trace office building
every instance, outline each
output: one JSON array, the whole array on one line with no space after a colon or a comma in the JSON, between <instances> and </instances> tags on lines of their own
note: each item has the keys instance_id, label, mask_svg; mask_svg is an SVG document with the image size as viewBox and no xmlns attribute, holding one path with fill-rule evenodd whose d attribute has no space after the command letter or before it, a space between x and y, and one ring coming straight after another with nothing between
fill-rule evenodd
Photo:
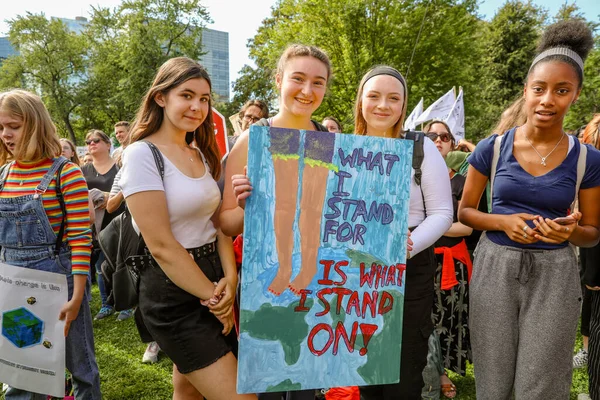
<instances>
[{"instance_id":1,"label":"office building","mask_svg":"<svg viewBox=\"0 0 600 400\"><path fill-rule=\"evenodd\" d=\"M229 68L229 43L228 32L217 31L210 29L204 29L202 39L203 50L206 54L202 56L200 61L210 74L213 92L218 96L216 100L223 101L229 101L230 91Z\"/></svg>"}]
</instances>

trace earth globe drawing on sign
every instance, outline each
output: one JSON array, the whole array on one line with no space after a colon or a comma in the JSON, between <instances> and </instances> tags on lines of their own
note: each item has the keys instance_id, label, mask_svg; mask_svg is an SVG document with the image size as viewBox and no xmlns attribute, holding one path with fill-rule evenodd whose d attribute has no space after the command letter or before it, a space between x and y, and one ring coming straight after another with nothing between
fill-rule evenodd
<instances>
[{"instance_id":1,"label":"earth globe drawing on sign","mask_svg":"<svg viewBox=\"0 0 600 400\"><path fill-rule=\"evenodd\" d=\"M41 344L44 327L44 322L24 307L2 313L2 336L6 337L9 341L19 348L24 348L39 344Z\"/></svg>"}]
</instances>

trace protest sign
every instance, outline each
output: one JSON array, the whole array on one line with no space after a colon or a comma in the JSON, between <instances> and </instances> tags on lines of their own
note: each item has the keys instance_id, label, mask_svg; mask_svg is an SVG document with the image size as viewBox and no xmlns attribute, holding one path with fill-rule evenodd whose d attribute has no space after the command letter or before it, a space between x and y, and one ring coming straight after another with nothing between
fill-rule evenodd
<instances>
[{"instance_id":1,"label":"protest sign","mask_svg":"<svg viewBox=\"0 0 600 400\"><path fill-rule=\"evenodd\" d=\"M0 339L0 375L2 382L19 389L63 398L65 393L65 350L64 321L58 320L61 307L67 302L68 296L67 281L64 275L8 265L0 262L0 321L2 328Z\"/></svg>"},{"instance_id":2,"label":"protest sign","mask_svg":"<svg viewBox=\"0 0 600 400\"><path fill-rule=\"evenodd\" d=\"M252 126L249 140L248 173L254 189L245 207L244 252L241 291L240 338L238 370L238 393L249 393L310 389L327 387L395 383L399 378L403 302L413 141Z\"/></svg>"}]
</instances>

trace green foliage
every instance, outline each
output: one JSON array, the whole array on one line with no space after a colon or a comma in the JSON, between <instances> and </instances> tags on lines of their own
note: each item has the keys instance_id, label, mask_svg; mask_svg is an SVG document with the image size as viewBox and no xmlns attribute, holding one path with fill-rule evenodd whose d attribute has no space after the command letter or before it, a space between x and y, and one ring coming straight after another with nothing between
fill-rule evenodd
<instances>
[{"instance_id":1,"label":"green foliage","mask_svg":"<svg viewBox=\"0 0 600 400\"><path fill-rule=\"evenodd\" d=\"M10 21L9 39L15 48L21 54L9 58L2 66L0 73L3 77L0 81L3 88L18 86L28 89L38 91L52 115L60 130L70 136L71 140L75 140L75 135L72 123L74 116L74 111L80 102L81 86L85 83L86 60L85 42L82 37L69 30L63 22L54 18L48 19L42 14L27 13L27 16L19 16Z\"/></svg>"},{"instance_id":2,"label":"green foliage","mask_svg":"<svg viewBox=\"0 0 600 400\"><path fill-rule=\"evenodd\" d=\"M565 119L565 129L570 130L575 130L580 127L587 124L593 117L595 113L600 113L600 36L597 35L594 48L590 53L584 64L584 81L582 90L579 98L575 104L571 107Z\"/></svg>"},{"instance_id":3,"label":"green foliage","mask_svg":"<svg viewBox=\"0 0 600 400\"><path fill-rule=\"evenodd\" d=\"M483 34L484 56L480 65L480 69L476 74L481 83L483 117L473 122L477 138L481 138L489 135L493 127L499 119L502 112L517 98L522 94L525 80L531 63L535 55L536 46L544 24L547 19L545 11L529 2L523 2L519 0L508 0L498 11L490 23L486 25Z\"/></svg>"},{"instance_id":4,"label":"green foliage","mask_svg":"<svg viewBox=\"0 0 600 400\"><path fill-rule=\"evenodd\" d=\"M86 90L89 100L83 116L89 126L97 126L103 123L108 124L121 120L132 120L141 101L160 65L170 58L182 56L198 59L202 55L201 48L202 29L210 19L206 10L199 0L171 0L167 1L153 0L128 0L113 10L106 8L93 8L90 22L85 34L90 44L90 81Z\"/></svg>"},{"instance_id":5,"label":"green foliage","mask_svg":"<svg viewBox=\"0 0 600 400\"><path fill-rule=\"evenodd\" d=\"M199 59L202 54L202 30L210 19L206 9L199 0L126 0L117 8L92 8L90 20L82 34L73 33L58 19L48 19L42 14L27 14L10 21L10 41L20 54L5 61L0 69L0 89L18 86L39 92L62 133L67 133L74 142L83 137L85 131L96 127L110 133L114 123L121 120L133 120L141 101L160 65L170 58L181 56Z\"/></svg>"},{"instance_id":6,"label":"green foliage","mask_svg":"<svg viewBox=\"0 0 600 400\"><path fill-rule=\"evenodd\" d=\"M379 64L387 64L395 67L408 76L409 90L409 110L424 96L426 103L431 103L453 86L463 86L468 99L466 105L468 115L478 114L477 106L481 90L475 71L481 54L479 27L481 23L476 15L476 2L472 0L389 1L377 0L282 0L274 6L271 16L264 20L256 35L248 44L250 55L257 68L245 66L233 87L236 94L234 101L238 107L250 97L262 98L276 105L277 93L274 89L274 70L281 52L291 43L316 44L327 52L331 59L334 71L327 96L315 116L316 120L329 114L335 116L347 127L352 127L354 102L360 79L369 68ZM416 41L422 23L422 33Z\"/></svg>"}]
</instances>

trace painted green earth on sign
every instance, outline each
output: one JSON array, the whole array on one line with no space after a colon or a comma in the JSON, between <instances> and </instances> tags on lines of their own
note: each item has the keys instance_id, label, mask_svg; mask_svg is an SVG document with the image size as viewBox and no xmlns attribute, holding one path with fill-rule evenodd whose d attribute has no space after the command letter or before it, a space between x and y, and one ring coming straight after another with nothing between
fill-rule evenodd
<instances>
[{"instance_id":1,"label":"painted green earth on sign","mask_svg":"<svg viewBox=\"0 0 600 400\"><path fill-rule=\"evenodd\" d=\"M292 365L296 363L300 356L301 343L306 339L309 331L309 327L305 320L305 313L294 312L294 308L298 306L300 302L295 302L286 307L275 306L265 303L255 312L243 310L240 317L240 324L242 328L242 332L248 333L252 338L271 340L280 342L285 356L285 361L288 365ZM304 306L308 308L312 307L313 303L313 299L307 299Z\"/></svg>"}]
</instances>

